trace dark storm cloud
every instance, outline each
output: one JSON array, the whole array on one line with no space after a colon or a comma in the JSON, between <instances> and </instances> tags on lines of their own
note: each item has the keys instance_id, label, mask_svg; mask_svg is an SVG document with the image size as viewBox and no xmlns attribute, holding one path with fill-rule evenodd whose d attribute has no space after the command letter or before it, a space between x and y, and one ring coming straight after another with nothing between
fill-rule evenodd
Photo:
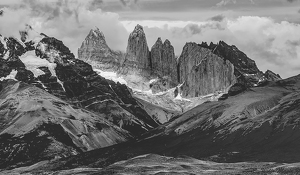
<instances>
[{"instance_id":1,"label":"dark storm cloud","mask_svg":"<svg viewBox=\"0 0 300 175\"><path fill-rule=\"evenodd\" d=\"M217 15L210 18L209 20L220 22L224 20L225 18L225 16L221 14L219 15Z\"/></svg>"}]
</instances>

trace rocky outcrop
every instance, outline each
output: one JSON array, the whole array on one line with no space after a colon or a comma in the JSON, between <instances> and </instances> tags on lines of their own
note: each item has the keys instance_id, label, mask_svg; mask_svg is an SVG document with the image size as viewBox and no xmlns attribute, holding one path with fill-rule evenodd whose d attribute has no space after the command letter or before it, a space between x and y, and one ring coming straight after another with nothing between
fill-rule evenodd
<instances>
[{"instance_id":1,"label":"rocky outcrop","mask_svg":"<svg viewBox=\"0 0 300 175\"><path fill-rule=\"evenodd\" d=\"M267 80L272 81L277 81L282 79L279 74L276 74L270 70L267 70L264 74Z\"/></svg>"},{"instance_id":2,"label":"rocky outcrop","mask_svg":"<svg viewBox=\"0 0 300 175\"><path fill-rule=\"evenodd\" d=\"M171 44L169 40L165 40L163 44L161 38L158 38L158 39L151 49L151 62L152 72L160 77L165 77L165 76L169 77L171 85L173 86L177 85L177 62L175 57L174 48Z\"/></svg>"},{"instance_id":3,"label":"rocky outcrop","mask_svg":"<svg viewBox=\"0 0 300 175\"><path fill-rule=\"evenodd\" d=\"M152 71L157 74L162 75L163 75L163 47L163 43L161 39L162 38L158 38L154 45L152 46L151 51L151 63Z\"/></svg>"},{"instance_id":4,"label":"rocky outcrop","mask_svg":"<svg viewBox=\"0 0 300 175\"><path fill-rule=\"evenodd\" d=\"M237 78L237 82L243 84L247 87L250 87L257 86L258 83L266 80L266 78L263 73L258 69L256 64L254 60L250 59L246 54L239 50L236 46L232 45L232 46L229 45L223 41L221 41L217 44L211 43L208 46L207 43L203 43L199 45L202 47L207 48L211 50L212 52L225 60L227 60L234 65L234 74Z\"/></svg>"},{"instance_id":5,"label":"rocky outcrop","mask_svg":"<svg viewBox=\"0 0 300 175\"><path fill-rule=\"evenodd\" d=\"M106 42L105 37L101 31L97 28L98 29L92 29L87 36L78 50L78 58L89 63L98 68L103 69L117 69L119 66L122 60L122 53L118 52L116 52L110 49Z\"/></svg>"},{"instance_id":6,"label":"rocky outcrop","mask_svg":"<svg viewBox=\"0 0 300 175\"><path fill-rule=\"evenodd\" d=\"M131 67L144 70L150 70L151 68L151 64L149 50L147 43L146 36L144 32L143 27L139 25L137 25L132 33L130 34L126 51L126 56L123 67Z\"/></svg>"},{"instance_id":7,"label":"rocky outcrop","mask_svg":"<svg viewBox=\"0 0 300 175\"><path fill-rule=\"evenodd\" d=\"M229 61L222 58L212 53L209 49L202 47L195 43L187 43L184 47L181 55L178 61L179 81L182 85L183 82L182 91L182 95L186 97L197 97L202 95L206 95L218 91L224 91L234 83L236 79L234 75L234 67Z\"/></svg>"}]
</instances>

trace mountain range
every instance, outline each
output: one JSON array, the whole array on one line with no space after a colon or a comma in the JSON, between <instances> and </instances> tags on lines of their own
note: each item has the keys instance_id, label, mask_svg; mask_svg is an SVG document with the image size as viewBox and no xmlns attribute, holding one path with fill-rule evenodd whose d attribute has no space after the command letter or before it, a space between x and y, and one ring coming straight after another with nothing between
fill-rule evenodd
<instances>
[{"instance_id":1,"label":"mountain range","mask_svg":"<svg viewBox=\"0 0 300 175\"><path fill-rule=\"evenodd\" d=\"M158 38L154 45L149 49L146 36L142 26L137 25L129 36L126 52L112 50L106 42L104 34L97 28L90 31L79 49L77 58L62 41L42 33L30 38L33 29L29 27L27 32L21 32L20 38L0 36L0 168L3 173L58 174L138 174L141 170L148 174L170 173L189 174L209 173L216 174L228 173L253 174L292 173L300 171L296 163L300 161L298 154L299 106L300 75L285 79L270 70L263 72L258 69L256 63L234 45L229 45L223 41L214 44L187 42L184 47L180 56L176 56L171 41Z\"/></svg>"}]
</instances>

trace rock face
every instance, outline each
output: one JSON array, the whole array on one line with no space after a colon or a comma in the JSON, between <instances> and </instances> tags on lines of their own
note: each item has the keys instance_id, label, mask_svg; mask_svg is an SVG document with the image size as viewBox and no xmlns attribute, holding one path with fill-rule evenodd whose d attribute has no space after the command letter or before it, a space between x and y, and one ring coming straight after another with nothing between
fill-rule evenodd
<instances>
[{"instance_id":1,"label":"rock face","mask_svg":"<svg viewBox=\"0 0 300 175\"><path fill-rule=\"evenodd\" d=\"M134 30L130 35L128 41L128 43L126 51L126 56L123 67L127 67L127 66L136 68L141 69L150 70L151 68L151 63L150 59L149 50L147 43L146 36L144 32L143 27L139 25L137 25Z\"/></svg>"},{"instance_id":2,"label":"rock face","mask_svg":"<svg viewBox=\"0 0 300 175\"><path fill-rule=\"evenodd\" d=\"M106 42L105 38L102 32L98 29L98 28L94 30L92 29L87 36L78 50L78 58L91 64L96 66L101 69L117 69L119 66L122 60L122 54L114 51L110 49Z\"/></svg>"},{"instance_id":3,"label":"rock face","mask_svg":"<svg viewBox=\"0 0 300 175\"><path fill-rule=\"evenodd\" d=\"M179 58L178 68L179 72L179 81L182 85L183 82L182 90L183 96L190 97L195 97L208 94L213 93L217 91L223 91L227 89L231 85L235 83L234 69L233 65L229 61L222 58L212 53L211 50L202 47L195 43L187 43L184 47L181 55Z\"/></svg>"},{"instance_id":4,"label":"rock face","mask_svg":"<svg viewBox=\"0 0 300 175\"><path fill-rule=\"evenodd\" d=\"M213 53L226 60L230 61L234 66L234 74L237 78L237 82L243 84L247 87L251 87L256 86L261 82L266 81L267 79L264 75L257 67L255 61L249 58L246 54L241 51L235 46L231 46L227 44L223 41L220 41L220 42L216 44L210 43L210 45L207 45L207 43L203 43L199 45L202 47L210 49Z\"/></svg>"},{"instance_id":5,"label":"rock face","mask_svg":"<svg viewBox=\"0 0 300 175\"><path fill-rule=\"evenodd\" d=\"M171 44L169 40L165 40L163 44L161 38L158 38L158 39L151 49L151 62L152 72L160 77L169 77L170 81L170 84L173 86L177 85L177 80L178 82L177 75L177 61L175 57L174 48Z\"/></svg>"},{"instance_id":6,"label":"rock face","mask_svg":"<svg viewBox=\"0 0 300 175\"><path fill-rule=\"evenodd\" d=\"M192 97L196 97L200 95L204 95L218 91L227 91L230 86L238 83L236 87L244 87L237 91L236 88L231 90L235 94L250 87L252 87L260 85L267 81L281 80L280 76L268 70L265 74L258 69L254 61L247 57L247 55L239 50L235 45L231 46L222 41L217 44L210 43L208 46L207 43L198 44L194 43L187 43L184 48L179 60L178 67L179 83L184 83L182 87L183 96Z\"/></svg>"}]
</instances>

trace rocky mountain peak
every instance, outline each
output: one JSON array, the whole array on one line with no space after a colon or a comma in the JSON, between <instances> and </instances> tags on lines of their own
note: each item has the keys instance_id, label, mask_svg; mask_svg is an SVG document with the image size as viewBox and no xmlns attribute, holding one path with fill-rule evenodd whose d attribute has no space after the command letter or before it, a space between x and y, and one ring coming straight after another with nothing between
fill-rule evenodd
<instances>
[{"instance_id":1,"label":"rocky mountain peak","mask_svg":"<svg viewBox=\"0 0 300 175\"><path fill-rule=\"evenodd\" d=\"M142 26L138 24L130 35L128 41L128 43L126 53L125 64L129 66L130 67L136 67L140 69L150 69L150 64L149 49L147 43L146 36L145 34Z\"/></svg>"},{"instance_id":2,"label":"rocky mountain peak","mask_svg":"<svg viewBox=\"0 0 300 175\"><path fill-rule=\"evenodd\" d=\"M171 46L171 42L167 39L166 39L163 44L166 46Z\"/></svg>"},{"instance_id":3,"label":"rocky mountain peak","mask_svg":"<svg viewBox=\"0 0 300 175\"><path fill-rule=\"evenodd\" d=\"M155 43L152 47L151 49L154 48L158 48L162 47L163 43L160 37L159 37Z\"/></svg>"},{"instance_id":4,"label":"rocky mountain peak","mask_svg":"<svg viewBox=\"0 0 300 175\"><path fill-rule=\"evenodd\" d=\"M270 70L267 70L264 74L266 78L270 81L274 81L281 80L282 79L279 74L277 74Z\"/></svg>"},{"instance_id":5,"label":"rocky mountain peak","mask_svg":"<svg viewBox=\"0 0 300 175\"><path fill-rule=\"evenodd\" d=\"M163 79L165 80L161 81L157 81L153 83L152 84L152 90L157 91L164 91L176 85L177 83L177 62L175 57L174 48L171 44L169 40L165 40L163 44L162 41L160 37L159 37L156 42L151 49L151 65L153 73L160 77L164 77Z\"/></svg>"},{"instance_id":6,"label":"rocky mountain peak","mask_svg":"<svg viewBox=\"0 0 300 175\"><path fill-rule=\"evenodd\" d=\"M119 64L119 60L118 60L120 56L119 54L111 50L109 46L107 45L104 34L98 28L94 29L91 29L89 33L85 39L82 43L81 47L78 50L78 58L82 60L86 61L95 66L96 62L95 64L96 61L98 65L96 66L99 68L106 68L110 69L118 65Z\"/></svg>"},{"instance_id":7,"label":"rocky mountain peak","mask_svg":"<svg viewBox=\"0 0 300 175\"><path fill-rule=\"evenodd\" d=\"M100 28L95 28L97 29L91 29L87 37L86 36L86 41L87 39L90 40L95 40L102 43L106 45L106 42L104 34L98 29Z\"/></svg>"},{"instance_id":8,"label":"rocky mountain peak","mask_svg":"<svg viewBox=\"0 0 300 175\"><path fill-rule=\"evenodd\" d=\"M139 36L144 35L145 35L143 28L141 25L137 24L134 29L132 33L130 34L135 35L141 35Z\"/></svg>"}]
</instances>

